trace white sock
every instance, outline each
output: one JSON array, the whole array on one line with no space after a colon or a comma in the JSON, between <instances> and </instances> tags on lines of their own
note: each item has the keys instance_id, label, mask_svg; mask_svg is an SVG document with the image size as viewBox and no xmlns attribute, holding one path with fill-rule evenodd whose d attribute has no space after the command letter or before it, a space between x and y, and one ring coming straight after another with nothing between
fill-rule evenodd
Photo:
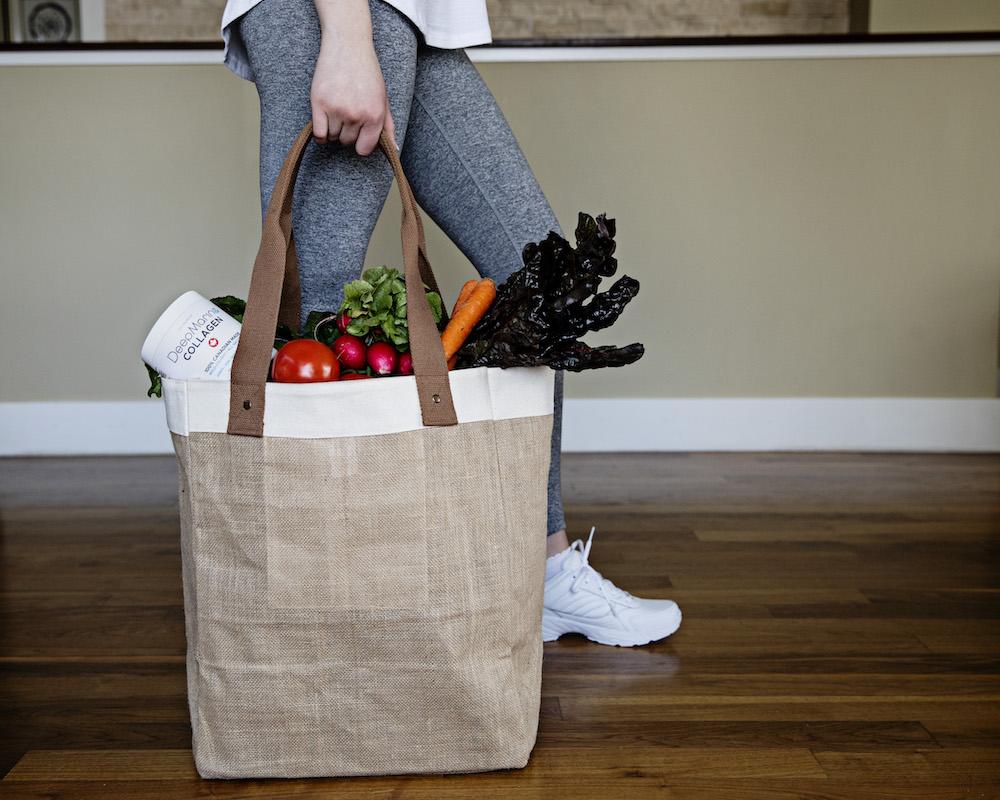
<instances>
[{"instance_id":1,"label":"white sock","mask_svg":"<svg viewBox=\"0 0 1000 800\"><path fill-rule=\"evenodd\" d=\"M560 552L547 557L546 562L546 580L557 574L561 569L564 561L570 550L569 546Z\"/></svg>"}]
</instances>

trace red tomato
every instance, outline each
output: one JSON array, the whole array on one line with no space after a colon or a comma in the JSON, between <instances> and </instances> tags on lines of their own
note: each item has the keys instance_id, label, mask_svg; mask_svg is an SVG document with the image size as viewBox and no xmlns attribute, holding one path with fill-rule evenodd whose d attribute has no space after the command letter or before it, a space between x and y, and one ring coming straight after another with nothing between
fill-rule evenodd
<instances>
[{"instance_id":1,"label":"red tomato","mask_svg":"<svg viewBox=\"0 0 1000 800\"><path fill-rule=\"evenodd\" d=\"M366 374L360 373L350 373L342 375L340 379L342 381L353 380L368 379L372 377Z\"/></svg>"},{"instance_id":2,"label":"red tomato","mask_svg":"<svg viewBox=\"0 0 1000 800\"><path fill-rule=\"evenodd\" d=\"M275 381L297 383L328 381L334 381L338 379L340 371L339 363L333 351L326 345L313 339L298 339L286 343L276 354L272 367L272 376Z\"/></svg>"}]
</instances>

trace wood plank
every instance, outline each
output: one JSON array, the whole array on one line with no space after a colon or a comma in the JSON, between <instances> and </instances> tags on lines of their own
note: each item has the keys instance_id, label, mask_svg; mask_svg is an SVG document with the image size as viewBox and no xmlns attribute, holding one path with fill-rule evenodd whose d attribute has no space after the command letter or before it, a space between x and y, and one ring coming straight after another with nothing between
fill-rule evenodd
<instances>
[{"instance_id":1,"label":"wood plank","mask_svg":"<svg viewBox=\"0 0 1000 800\"><path fill-rule=\"evenodd\" d=\"M704 774L709 768L717 778L822 778L826 775L808 748L783 747L779 748L734 747L714 748L701 747L675 748L638 745L630 748L630 757L643 765L640 769L620 765L621 753L600 748L587 752L588 769L598 777L628 773L633 777L652 779L679 779L686 776ZM185 780L195 776L194 764L190 750L32 750L25 754L3 779L8 782L51 780L110 782L142 780ZM551 746L535 762L536 767L549 763L564 763L575 752L570 748Z\"/></svg>"},{"instance_id":2,"label":"wood plank","mask_svg":"<svg viewBox=\"0 0 1000 800\"><path fill-rule=\"evenodd\" d=\"M886 782L898 785L922 785L939 784L946 785L967 781L975 784L997 780L997 749L977 747L928 749L916 748L912 750L840 751L814 750L816 758L831 778L837 781L852 781L876 773Z\"/></svg>"},{"instance_id":3,"label":"wood plank","mask_svg":"<svg viewBox=\"0 0 1000 800\"><path fill-rule=\"evenodd\" d=\"M409 800L466 800L486 794L496 797L513 796L530 800L546 800L565 797L575 800L605 800L622 797L638 800L815 800L999 800L1000 792L994 783L976 784L969 781L958 787L863 783L837 784L829 779L707 780L678 779L667 782L657 778L646 778L632 773L616 777L580 779L579 770L558 771L542 777L530 764L526 770L496 779L479 776L414 776L396 779L383 778L312 779L305 781L203 781L115 782L114 800L191 800L195 798L266 798L270 800L366 800L370 798L405 798ZM108 800L107 787L97 782L54 782L35 781L2 784L4 800Z\"/></svg>"},{"instance_id":4,"label":"wood plank","mask_svg":"<svg viewBox=\"0 0 1000 800\"><path fill-rule=\"evenodd\" d=\"M138 780L181 780L196 777L191 751L187 749L116 750L112 749L92 750L32 750L26 753L8 773L4 780L13 782L55 778L59 780L108 782Z\"/></svg>"},{"instance_id":5,"label":"wood plank","mask_svg":"<svg viewBox=\"0 0 1000 800\"><path fill-rule=\"evenodd\" d=\"M775 697L754 701L708 698L703 703L697 698L689 698L683 703L672 703L668 695L652 698L643 705L559 695L564 720L598 726L609 719L630 723L641 723L650 721L679 722L731 721L736 722L800 722L843 721L896 722L902 720L915 720L931 730L938 719L953 722L961 727L962 722L974 730L984 717L996 724L1000 719L1000 704L995 701L981 702L975 698L956 700L928 699L917 701L911 699L840 697L824 699Z\"/></svg>"},{"instance_id":6,"label":"wood plank","mask_svg":"<svg viewBox=\"0 0 1000 800\"><path fill-rule=\"evenodd\" d=\"M717 747L722 748L760 748L807 747L811 749L846 751L883 749L908 751L916 747L935 748L941 746L921 723L913 721L890 721L836 720L832 721L688 720L603 721L597 729L591 722L581 722L563 717L558 723L542 726L539 735L539 745L546 749L550 746L587 750L606 747L630 749L638 745L655 745L680 749ZM579 753L575 759L589 759L589 754Z\"/></svg>"}]
</instances>

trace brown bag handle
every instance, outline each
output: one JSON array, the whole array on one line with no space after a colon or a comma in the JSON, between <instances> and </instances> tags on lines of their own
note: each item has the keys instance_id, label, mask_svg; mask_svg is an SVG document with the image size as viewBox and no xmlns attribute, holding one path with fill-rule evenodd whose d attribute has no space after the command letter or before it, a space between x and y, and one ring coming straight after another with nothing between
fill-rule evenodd
<instances>
[{"instance_id":1,"label":"brown bag handle","mask_svg":"<svg viewBox=\"0 0 1000 800\"><path fill-rule=\"evenodd\" d=\"M309 122L291 147L277 179L266 211L259 250L254 264L241 333L230 376L230 404L228 430L230 434L260 437L263 433L265 389L274 337L280 309L283 319L298 328L299 279L292 233L292 200L295 179L313 128ZM424 282L434 291L437 286L427 258L422 226L416 202L402 169L394 143L383 131L378 142L393 169L402 203L401 237L407 298L407 320L416 386L424 426L457 425L443 347L429 305L424 298Z\"/></svg>"}]
</instances>

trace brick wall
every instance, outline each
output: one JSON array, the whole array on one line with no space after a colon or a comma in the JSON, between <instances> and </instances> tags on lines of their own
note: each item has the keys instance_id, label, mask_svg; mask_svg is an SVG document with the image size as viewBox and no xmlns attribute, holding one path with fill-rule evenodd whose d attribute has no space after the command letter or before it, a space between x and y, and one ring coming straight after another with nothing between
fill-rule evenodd
<instances>
[{"instance_id":1,"label":"brick wall","mask_svg":"<svg viewBox=\"0 0 1000 800\"><path fill-rule=\"evenodd\" d=\"M794 34L847 32L848 22L848 0L489 0L491 24L496 38L550 38L584 36L665 36Z\"/></svg>"},{"instance_id":2,"label":"brick wall","mask_svg":"<svg viewBox=\"0 0 1000 800\"><path fill-rule=\"evenodd\" d=\"M105 0L105 27L107 41L210 41L219 39L219 23L226 0Z\"/></svg>"},{"instance_id":3,"label":"brick wall","mask_svg":"<svg viewBox=\"0 0 1000 800\"><path fill-rule=\"evenodd\" d=\"M700 35L741 35L838 33L848 31L848 0L489 0L491 24L495 38L532 38ZM226 0L106 0L107 39L115 41L195 41L216 39L219 20Z\"/></svg>"}]
</instances>

